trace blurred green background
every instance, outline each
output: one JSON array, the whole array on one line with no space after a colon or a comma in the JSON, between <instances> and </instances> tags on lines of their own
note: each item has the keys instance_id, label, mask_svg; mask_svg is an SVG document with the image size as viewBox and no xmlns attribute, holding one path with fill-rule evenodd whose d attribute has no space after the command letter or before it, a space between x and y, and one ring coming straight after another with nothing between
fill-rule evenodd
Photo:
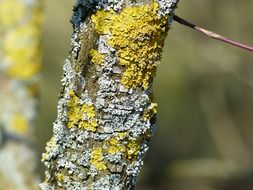
<instances>
[{"instance_id":1,"label":"blurred green background","mask_svg":"<svg viewBox=\"0 0 253 190\"><path fill-rule=\"evenodd\" d=\"M174 23L168 34L161 64L155 80L154 91L159 106L157 130L146 158L144 167L138 183L137 190L227 190L253 190L253 114L253 54L207 38L190 29ZM70 37L72 30L69 21L74 0L55 0L46 2L44 33L43 38L44 60L41 89L41 99L39 111L38 126L36 133L39 156L44 150L44 146L52 134L52 124L56 117L56 107L61 78L63 61L67 56L70 49ZM215 31L233 39L249 44L253 44L253 0L227 0L223 1L217 0L181 0L177 14L204 27ZM44 168L40 162L39 171L43 176Z\"/></svg>"}]
</instances>

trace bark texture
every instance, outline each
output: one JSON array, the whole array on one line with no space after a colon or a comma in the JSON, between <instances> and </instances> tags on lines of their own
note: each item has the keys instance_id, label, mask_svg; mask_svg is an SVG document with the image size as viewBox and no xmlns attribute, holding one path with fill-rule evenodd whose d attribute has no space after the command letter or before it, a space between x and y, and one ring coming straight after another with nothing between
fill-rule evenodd
<instances>
[{"instance_id":1,"label":"bark texture","mask_svg":"<svg viewBox=\"0 0 253 190\"><path fill-rule=\"evenodd\" d=\"M33 190L38 189L38 177L34 174L36 159L33 149L31 146L32 142L33 134L34 121L36 114L38 78L41 62L41 53L40 46L42 17L41 14L41 5L39 0L0 0L0 189L9 190Z\"/></svg>"},{"instance_id":2,"label":"bark texture","mask_svg":"<svg viewBox=\"0 0 253 190\"><path fill-rule=\"evenodd\" d=\"M62 89L58 104L58 115L54 125L54 135L48 143L42 159L47 168L45 181L41 185L41 189L46 190L66 189L71 190L83 190L87 189L104 190L112 190L134 189L137 177L143 164L143 159L148 147L149 142L155 128L156 112L157 105L154 100L152 90L152 81L159 63L165 38L171 21L171 17L177 4L177 0L100 0L94 1L78 0L74 8L74 13L71 21L74 27L74 31L71 41L72 48L69 57L64 64L64 72L62 82Z\"/></svg>"}]
</instances>

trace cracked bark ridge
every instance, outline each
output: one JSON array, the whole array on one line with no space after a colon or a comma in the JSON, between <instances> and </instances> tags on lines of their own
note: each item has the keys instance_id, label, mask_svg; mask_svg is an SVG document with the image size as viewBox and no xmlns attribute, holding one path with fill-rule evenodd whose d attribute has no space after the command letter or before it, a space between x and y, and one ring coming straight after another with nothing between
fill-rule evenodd
<instances>
[{"instance_id":1,"label":"cracked bark ridge","mask_svg":"<svg viewBox=\"0 0 253 190\"><path fill-rule=\"evenodd\" d=\"M60 189L77 190L93 189L98 190L112 190L134 189L138 175L143 164L143 159L154 131L156 118L156 104L153 97L152 86L153 78L160 60L165 37L169 28L170 19L177 4L177 0L155 0L149 1L141 0L137 1L123 0L108 0L86 1L78 0L71 20L74 30L71 40L72 48L63 68L62 88L57 107L58 115L53 127L54 135L47 144L46 151L41 157L46 167L46 179L40 186L42 190L56 190Z\"/></svg>"}]
</instances>

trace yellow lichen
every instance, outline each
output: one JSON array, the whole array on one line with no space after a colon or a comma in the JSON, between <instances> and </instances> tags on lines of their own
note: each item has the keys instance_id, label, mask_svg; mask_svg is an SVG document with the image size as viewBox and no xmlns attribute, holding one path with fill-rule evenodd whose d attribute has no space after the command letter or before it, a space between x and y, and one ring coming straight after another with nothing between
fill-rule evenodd
<instances>
[{"instance_id":1,"label":"yellow lichen","mask_svg":"<svg viewBox=\"0 0 253 190\"><path fill-rule=\"evenodd\" d=\"M125 133L124 135L124 139L120 140L119 140L114 137L110 138L107 142L107 153L114 155L118 153L122 153L126 159L131 160L133 160L138 154L140 150L141 146L142 140L144 137L144 136L138 140L131 140L125 139ZM118 137L118 135L115 136Z\"/></svg>"},{"instance_id":2,"label":"yellow lichen","mask_svg":"<svg viewBox=\"0 0 253 190\"><path fill-rule=\"evenodd\" d=\"M130 160L134 158L134 157L138 155L139 151L141 146L140 147L140 142L136 141L130 141L127 145L127 158Z\"/></svg>"},{"instance_id":3,"label":"yellow lichen","mask_svg":"<svg viewBox=\"0 0 253 190\"><path fill-rule=\"evenodd\" d=\"M91 157L90 161L91 165L95 167L99 170L101 171L106 169L107 168L105 164L103 155L103 151L101 147L93 149L93 151L91 153Z\"/></svg>"},{"instance_id":4,"label":"yellow lichen","mask_svg":"<svg viewBox=\"0 0 253 190\"><path fill-rule=\"evenodd\" d=\"M59 181L63 181L64 179L64 175L61 173L57 173L57 180Z\"/></svg>"},{"instance_id":5,"label":"yellow lichen","mask_svg":"<svg viewBox=\"0 0 253 190\"><path fill-rule=\"evenodd\" d=\"M74 126L76 124L82 119L82 115L80 109L80 107L78 106L74 106L72 107L67 107L69 108L68 113L68 121L67 125L69 129L70 128Z\"/></svg>"},{"instance_id":6,"label":"yellow lichen","mask_svg":"<svg viewBox=\"0 0 253 190\"><path fill-rule=\"evenodd\" d=\"M122 152L122 153L126 151L125 145L121 144L122 143L115 138L111 138L108 142L108 150L107 150L109 154L113 154L113 155L118 153L121 152Z\"/></svg>"},{"instance_id":7,"label":"yellow lichen","mask_svg":"<svg viewBox=\"0 0 253 190\"><path fill-rule=\"evenodd\" d=\"M90 123L86 121L80 121L78 126L79 128L83 128L89 131L95 132L98 126L97 122L95 121L90 122Z\"/></svg>"},{"instance_id":8,"label":"yellow lichen","mask_svg":"<svg viewBox=\"0 0 253 190\"><path fill-rule=\"evenodd\" d=\"M47 160L49 156L48 153L49 151L50 153L51 149L53 149L56 145L56 139L57 138L53 137L50 139L51 140L47 142L46 149L46 153L43 153L42 156L42 161L43 161Z\"/></svg>"},{"instance_id":9,"label":"yellow lichen","mask_svg":"<svg viewBox=\"0 0 253 190\"><path fill-rule=\"evenodd\" d=\"M25 13L25 8L24 3L18 0L6 0L4 1L0 1L0 26L2 27L6 27L15 26L22 18Z\"/></svg>"},{"instance_id":10,"label":"yellow lichen","mask_svg":"<svg viewBox=\"0 0 253 190\"><path fill-rule=\"evenodd\" d=\"M105 58L106 57L105 54L100 53L98 50L93 49L90 51L91 61L92 63L102 65Z\"/></svg>"},{"instance_id":11,"label":"yellow lichen","mask_svg":"<svg viewBox=\"0 0 253 190\"><path fill-rule=\"evenodd\" d=\"M68 109L68 118L67 127L70 128L76 125L77 126L80 128L86 129L86 130L95 132L98 126L95 116L96 114L94 107L86 104L85 103L81 104L80 101L79 97L75 95L75 93L72 89L69 93L70 97L70 99L67 105ZM83 118L86 117L86 119Z\"/></svg>"},{"instance_id":12,"label":"yellow lichen","mask_svg":"<svg viewBox=\"0 0 253 190\"><path fill-rule=\"evenodd\" d=\"M118 132L116 135L117 139L122 140L126 138L128 134L127 132Z\"/></svg>"},{"instance_id":13,"label":"yellow lichen","mask_svg":"<svg viewBox=\"0 0 253 190\"><path fill-rule=\"evenodd\" d=\"M17 115L13 115L11 119L11 129L12 127L15 131L16 132L22 134L26 134L28 129L29 124L27 119L24 115L20 114L15 114Z\"/></svg>"},{"instance_id":14,"label":"yellow lichen","mask_svg":"<svg viewBox=\"0 0 253 190\"><path fill-rule=\"evenodd\" d=\"M92 22L96 23L95 24L95 27L96 31L100 34L105 34L109 33L111 22L110 18L113 14L117 14L115 12L111 11L107 11L101 10L103 11L97 11L96 15L93 15L92 18Z\"/></svg>"},{"instance_id":15,"label":"yellow lichen","mask_svg":"<svg viewBox=\"0 0 253 190\"><path fill-rule=\"evenodd\" d=\"M117 50L119 63L125 70L120 81L126 88L134 87L132 88L142 87L146 89L150 86L150 82L155 74L157 66L160 61L164 38L166 33L167 22L166 17L158 17L157 13L158 7L157 2L151 2L151 3L139 6L134 6L125 8L119 14L111 10L110 11L102 10L98 11L92 16L92 20L95 25L96 33L103 34L109 34L108 44L112 47Z\"/></svg>"},{"instance_id":16,"label":"yellow lichen","mask_svg":"<svg viewBox=\"0 0 253 190\"><path fill-rule=\"evenodd\" d=\"M157 103L151 103L149 107L146 109L145 109L143 114L142 119L146 121L151 119L153 115L157 113Z\"/></svg>"},{"instance_id":17,"label":"yellow lichen","mask_svg":"<svg viewBox=\"0 0 253 190\"><path fill-rule=\"evenodd\" d=\"M25 26L19 28L8 33L5 39L4 44L4 50L6 57L9 62L9 66L7 69L6 74L9 76L18 78L23 79L28 79L38 73L40 69L41 58L39 46L39 32L38 28L31 23Z\"/></svg>"},{"instance_id":18,"label":"yellow lichen","mask_svg":"<svg viewBox=\"0 0 253 190\"><path fill-rule=\"evenodd\" d=\"M81 108L81 111L87 115L89 119L90 118L94 118L96 114L93 106L90 106L86 104L83 104Z\"/></svg>"}]
</instances>

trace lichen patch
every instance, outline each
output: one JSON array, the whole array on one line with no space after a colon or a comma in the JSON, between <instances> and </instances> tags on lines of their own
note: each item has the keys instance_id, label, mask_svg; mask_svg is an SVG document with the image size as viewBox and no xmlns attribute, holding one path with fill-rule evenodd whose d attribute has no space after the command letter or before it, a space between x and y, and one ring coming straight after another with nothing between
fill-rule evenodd
<instances>
[{"instance_id":1,"label":"lichen patch","mask_svg":"<svg viewBox=\"0 0 253 190\"><path fill-rule=\"evenodd\" d=\"M119 65L123 67L124 71L122 75L121 82L126 88L138 88L142 87L146 90L150 85L150 83L155 74L158 65L160 61L164 38L168 27L166 17L159 17L157 13L158 9L158 3L152 1L151 3L137 6L128 7L118 14L112 10L99 10L96 14L92 16L92 20L95 25L97 33L101 35L109 34L108 44L117 51Z\"/></svg>"}]
</instances>

